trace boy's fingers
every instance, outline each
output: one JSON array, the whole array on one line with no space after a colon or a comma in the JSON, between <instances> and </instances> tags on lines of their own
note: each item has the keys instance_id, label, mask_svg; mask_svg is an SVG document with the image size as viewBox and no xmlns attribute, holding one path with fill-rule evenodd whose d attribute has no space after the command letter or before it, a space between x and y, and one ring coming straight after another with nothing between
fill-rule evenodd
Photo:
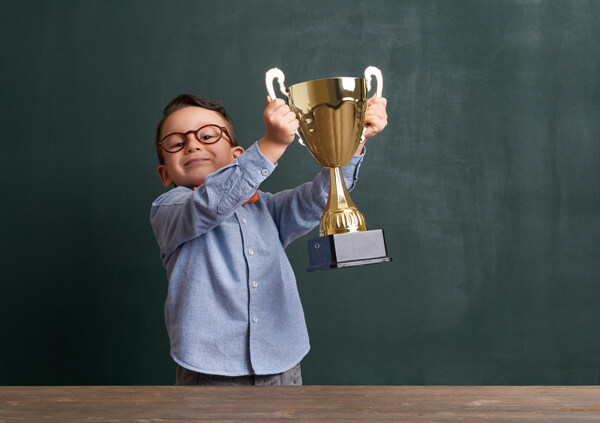
<instances>
[{"instance_id":1,"label":"boy's fingers","mask_svg":"<svg viewBox=\"0 0 600 423\"><path fill-rule=\"evenodd\" d=\"M387 99L384 97L378 97L374 96L370 98L369 97L368 103L367 101L368 106L379 104L385 107L387 104Z\"/></svg>"},{"instance_id":2,"label":"boy's fingers","mask_svg":"<svg viewBox=\"0 0 600 423\"><path fill-rule=\"evenodd\" d=\"M287 105L282 99L277 98L267 103L266 108L266 109L269 113L273 113L280 109L281 108L285 107L289 109Z\"/></svg>"},{"instance_id":3,"label":"boy's fingers","mask_svg":"<svg viewBox=\"0 0 600 423\"><path fill-rule=\"evenodd\" d=\"M296 115L293 111L288 108L287 109L287 110L282 113L282 119L288 122L293 120L296 119Z\"/></svg>"},{"instance_id":4,"label":"boy's fingers","mask_svg":"<svg viewBox=\"0 0 600 423\"><path fill-rule=\"evenodd\" d=\"M387 100L383 97L373 97L369 99L367 109L365 115L365 126L369 129L369 135L379 132L387 125L387 109L386 111ZM377 129L368 128L370 126L375 126ZM367 133L365 133L365 137L367 137Z\"/></svg>"},{"instance_id":5,"label":"boy's fingers","mask_svg":"<svg viewBox=\"0 0 600 423\"><path fill-rule=\"evenodd\" d=\"M291 111L287 104L283 103L283 104L278 106L273 110L271 111L270 115L272 119L281 121L282 122L287 122L295 117L295 113Z\"/></svg>"},{"instance_id":6,"label":"boy's fingers","mask_svg":"<svg viewBox=\"0 0 600 423\"><path fill-rule=\"evenodd\" d=\"M292 117L287 115L282 119L282 123L287 126L299 126L299 122L297 118L292 113Z\"/></svg>"},{"instance_id":7,"label":"boy's fingers","mask_svg":"<svg viewBox=\"0 0 600 423\"><path fill-rule=\"evenodd\" d=\"M385 105L384 105L380 103L376 104L373 104L369 106L366 112L366 117L377 116L383 117L387 118L387 113Z\"/></svg>"},{"instance_id":8,"label":"boy's fingers","mask_svg":"<svg viewBox=\"0 0 600 423\"><path fill-rule=\"evenodd\" d=\"M275 106L277 99L273 99L269 96L267 96L267 100L265 110L272 110Z\"/></svg>"},{"instance_id":9,"label":"boy's fingers","mask_svg":"<svg viewBox=\"0 0 600 423\"><path fill-rule=\"evenodd\" d=\"M377 126L382 127L381 123L383 123L387 124L387 116L385 115L373 114L365 117L365 123L368 124L380 124Z\"/></svg>"},{"instance_id":10,"label":"boy's fingers","mask_svg":"<svg viewBox=\"0 0 600 423\"><path fill-rule=\"evenodd\" d=\"M374 104L370 104L367 109L367 113L377 111L381 113L385 113L386 111L386 107L384 104L380 103L372 103Z\"/></svg>"}]
</instances>

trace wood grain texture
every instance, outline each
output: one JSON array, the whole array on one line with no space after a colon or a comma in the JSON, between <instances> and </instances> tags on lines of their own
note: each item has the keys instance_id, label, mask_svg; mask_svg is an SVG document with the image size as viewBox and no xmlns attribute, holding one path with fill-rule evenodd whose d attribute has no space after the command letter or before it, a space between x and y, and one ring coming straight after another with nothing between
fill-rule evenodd
<instances>
[{"instance_id":1,"label":"wood grain texture","mask_svg":"<svg viewBox=\"0 0 600 423\"><path fill-rule=\"evenodd\" d=\"M436 386L429 387L401 386L314 386L292 387L197 387L147 386L141 387L86 386L82 387L0 387L0 422L39 422L52 421L65 423L78 422L224 422L233 421L256 422L274 421L337 422L357 421L386 422L560 422L600 421L600 387L494 387L490 386L472 387Z\"/></svg>"}]
</instances>

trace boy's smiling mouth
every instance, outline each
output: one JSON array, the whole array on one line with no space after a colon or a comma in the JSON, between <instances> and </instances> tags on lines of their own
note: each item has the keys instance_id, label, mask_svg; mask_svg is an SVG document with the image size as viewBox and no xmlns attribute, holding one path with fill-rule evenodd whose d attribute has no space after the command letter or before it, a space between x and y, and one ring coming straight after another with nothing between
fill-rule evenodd
<instances>
[{"instance_id":1,"label":"boy's smiling mouth","mask_svg":"<svg viewBox=\"0 0 600 423\"><path fill-rule=\"evenodd\" d=\"M198 157L190 160L185 163L184 166L196 165L201 164L208 161L208 159L206 158L202 158Z\"/></svg>"}]
</instances>

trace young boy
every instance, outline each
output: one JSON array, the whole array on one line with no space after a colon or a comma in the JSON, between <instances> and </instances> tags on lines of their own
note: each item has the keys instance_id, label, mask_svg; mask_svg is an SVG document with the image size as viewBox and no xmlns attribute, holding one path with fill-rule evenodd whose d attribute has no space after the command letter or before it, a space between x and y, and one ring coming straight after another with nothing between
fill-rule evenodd
<instances>
[{"instance_id":1,"label":"young boy","mask_svg":"<svg viewBox=\"0 0 600 423\"><path fill-rule=\"evenodd\" d=\"M176 381L177 385L298 385L302 383L299 363L309 350L309 340L294 273L284 251L288 244L317 226L327 201L329 178L327 169L320 172L312 182L274 194L258 191L259 185L274 171L278 160L292 141L299 124L294 114L282 99L268 100L263 115L265 135L245 151L237 142L233 122L220 103L190 95L179 95L167 105L157 129L156 147L159 159L158 174L165 187L176 186L152 202L151 221L169 281L165 318L171 345L171 355L177 364ZM387 126L386 101L382 97L368 100L365 138L371 137ZM364 155L362 143L350 163L342 171L349 190L353 188Z\"/></svg>"}]
</instances>

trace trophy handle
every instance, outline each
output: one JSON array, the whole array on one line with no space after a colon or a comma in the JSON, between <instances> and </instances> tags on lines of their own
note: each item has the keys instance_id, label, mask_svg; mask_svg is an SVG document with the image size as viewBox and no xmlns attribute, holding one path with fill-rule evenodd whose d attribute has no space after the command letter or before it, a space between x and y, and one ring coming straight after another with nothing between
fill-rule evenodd
<instances>
[{"instance_id":1,"label":"trophy handle","mask_svg":"<svg viewBox=\"0 0 600 423\"><path fill-rule=\"evenodd\" d=\"M371 82L373 75L375 78L377 83L377 87L375 97L381 97L383 88L383 79L381 71L377 68L373 66L368 66L364 73L367 85L367 92L371 91ZM365 142L364 134L367 128L363 128L363 133L361 137L361 144Z\"/></svg>"},{"instance_id":2,"label":"trophy handle","mask_svg":"<svg viewBox=\"0 0 600 423\"><path fill-rule=\"evenodd\" d=\"M371 91L371 81L373 76L376 78L377 86L375 97L381 97L382 95L383 83L383 79L381 71L377 68L373 66L368 66L365 70L364 74L366 79L367 85L367 91Z\"/></svg>"},{"instance_id":3,"label":"trophy handle","mask_svg":"<svg viewBox=\"0 0 600 423\"><path fill-rule=\"evenodd\" d=\"M266 88L268 93L272 100L276 99L277 96L273 87L273 83L274 79L277 79L280 91L288 100L289 105L289 95L284 85L285 77L284 72L277 68L271 68L266 72L265 79ZM298 138L298 141L301 145L306 146L299 134L296 130L296 134Z\"/></svg>"},{"instance_id":4,"label":"trophy handle","mask_svg":"<svg viewBox=\"0 0 600 423\"><path fill-rule=\"evenodd\" d=\"M284 85L285 77L284 73L280 69L276 68L270 68L266 73L265 80L266 86L268 93L272 100L276 99L277 96L273 88L273 80L277 78L278 82L280 91L285 97L289 99L289 96Z\"/></svg>"}]
</instances>

